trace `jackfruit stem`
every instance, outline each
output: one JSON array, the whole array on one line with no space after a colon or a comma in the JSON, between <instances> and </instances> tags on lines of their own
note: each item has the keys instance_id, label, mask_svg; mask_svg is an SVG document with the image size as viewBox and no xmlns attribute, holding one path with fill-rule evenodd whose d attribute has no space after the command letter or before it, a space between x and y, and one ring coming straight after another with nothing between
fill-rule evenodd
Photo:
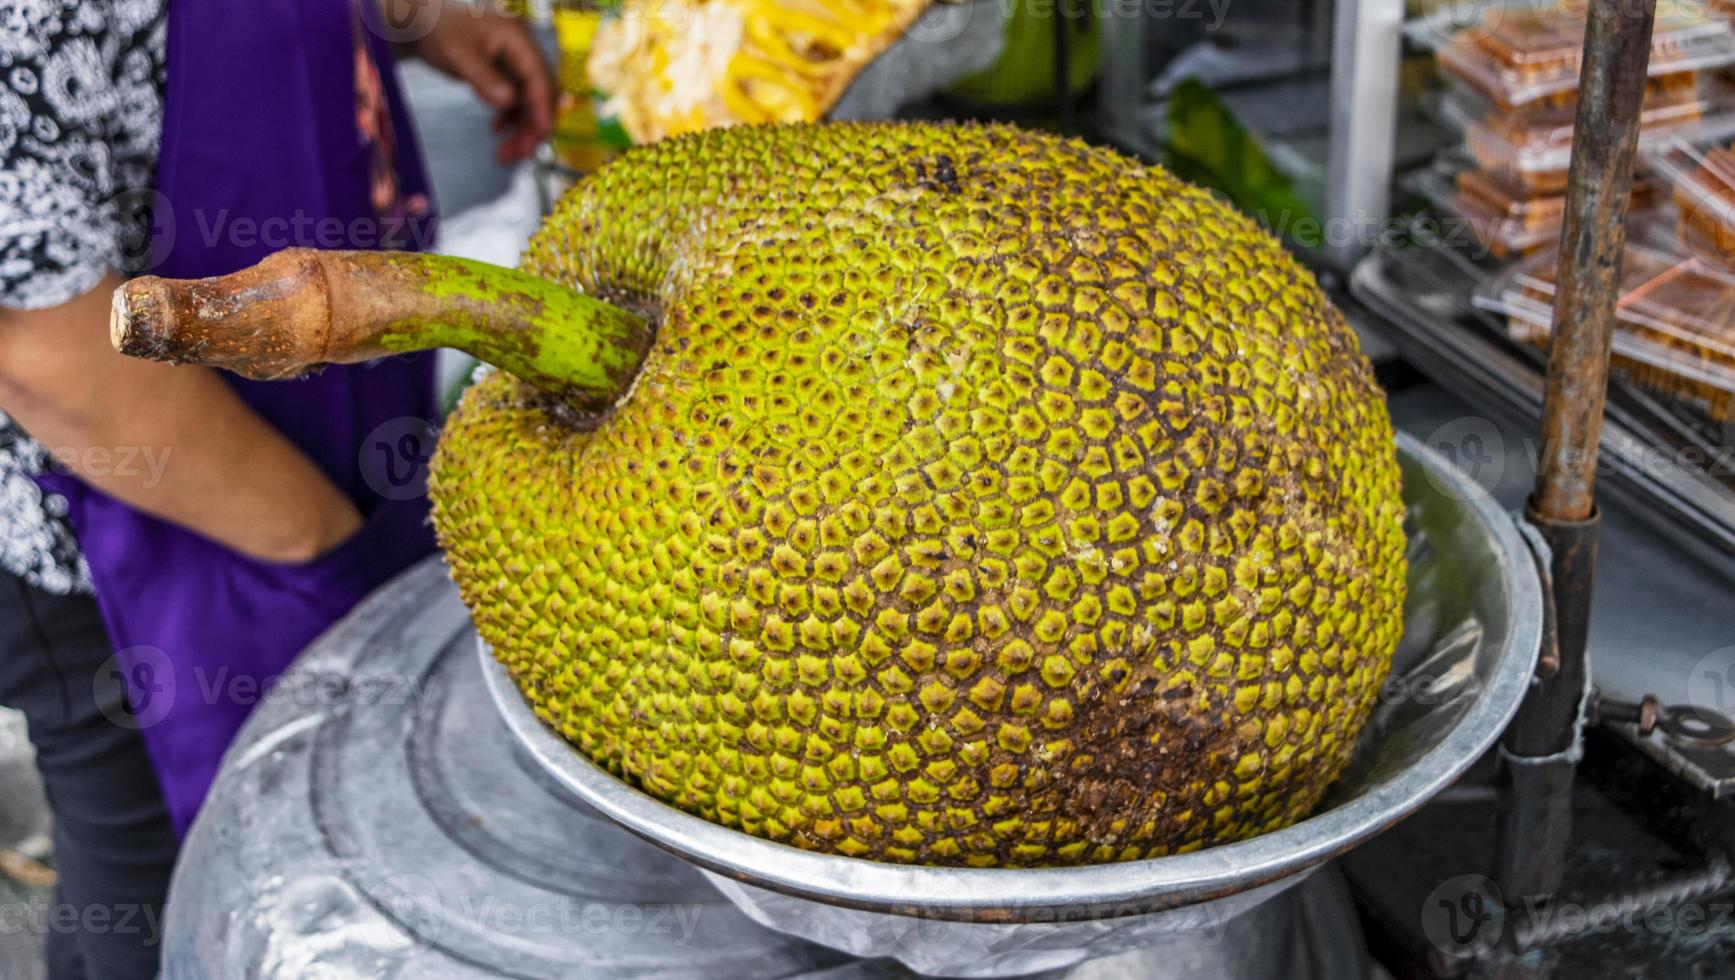
<instances>
[{"instance_id":1,"label":"jackfruit stem","mask_svg":"<svg viewBox=\"0 0 1735 980\"><path fill-rule=\"evenodd\" d=\"M601 411L626 392L650 345L652 331L643 316L523 272L449 256L379 251L330 251L296 248L275 253L253 267L225 276L195 280L173 280L150 276L133 279L115 291L110 340L121 353L146 359L221 367L255 380L295 377L325 364L348 363L439 347L456 347L546 390L564 396L580 409Z\"/></svg>"}]
</instances>

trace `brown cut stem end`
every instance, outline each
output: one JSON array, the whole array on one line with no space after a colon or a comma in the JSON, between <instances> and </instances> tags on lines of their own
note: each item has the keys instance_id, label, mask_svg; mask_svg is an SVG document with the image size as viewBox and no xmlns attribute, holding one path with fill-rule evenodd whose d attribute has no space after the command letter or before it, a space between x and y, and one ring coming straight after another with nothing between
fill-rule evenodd
<instances>
[{"instance_id":1,"label":"brown cut stem end","mask_svg":"<svg viewBox=\"0 0 1735 980\"><path fill-rule=\"evenodd\" d=\"M223 368L249 378L272 379L297 376L324 363L331 322L331 305L321 260L313 250L293 249L274 254L256 266L231 275L197 280L171 280L149 275L126 282L116 291L111 312L110 339L116 350L125 355L172 363L193 363Z\"/></svg>"}]
</instances>

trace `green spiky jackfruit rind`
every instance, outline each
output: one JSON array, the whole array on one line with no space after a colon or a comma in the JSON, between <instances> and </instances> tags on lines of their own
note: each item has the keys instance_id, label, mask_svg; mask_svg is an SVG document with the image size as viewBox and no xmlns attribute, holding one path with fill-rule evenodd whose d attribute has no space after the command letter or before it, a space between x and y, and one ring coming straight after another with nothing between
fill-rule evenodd
<instances>
[{"instance_id":1,"label":"green spiky jackfruit rind","mask_svg":"<svg viewBox=\"0 0 1735 980\"><path fill-rule=\"evenodd\" d=\"M830 125L711 131L639 148L575 187L531 245L525 269L657 313L659 332L630 397L590 429L565 424L529 386L501 372L472 387L448 426L431 479L437 529L477 626L543 719L596 762L673 805L751 834L840 854L938 865L1027 866L1124 860L1189 850L1276 829L1306 815L1348 759L1400 636L1405 567L1398 465L1384 401L1353 334L1310 276L1268 234L1206 192L1111 152L1005 127Z\"/></svg>"}]
</instances>

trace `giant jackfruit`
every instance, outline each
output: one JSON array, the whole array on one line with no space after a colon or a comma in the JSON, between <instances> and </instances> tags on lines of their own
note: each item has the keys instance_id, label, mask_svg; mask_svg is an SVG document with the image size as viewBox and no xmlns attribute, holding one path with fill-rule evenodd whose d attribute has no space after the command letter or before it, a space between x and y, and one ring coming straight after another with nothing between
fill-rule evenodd
<instances>
[{"instance_id":1,"label":"giant jackfruit","mask_svg":"<svg viewBox=\"0 0 1735 980\"><path fill-rule=\"evenodd\" d=\"M1205 191L1106 150L1005 127L830 125L716 130L640 148L576 186L535 238L519 273L418 256L290 252L224 282L136 281L117 298L116 343L129 352L227 365L262 377L436 343L463 346L502 366L470 389L445 431L431 481L436 529L473 620L541 718L597 763L670 804L747 833L848 856L942 865L1031 866L1126 860L1190 850L1279 828L1307 814L1348 759L1399 638L1405 571L1398 465L1384 400L1348 326L1311 277L1264 231Z\"/></svg>"}]
</instances>

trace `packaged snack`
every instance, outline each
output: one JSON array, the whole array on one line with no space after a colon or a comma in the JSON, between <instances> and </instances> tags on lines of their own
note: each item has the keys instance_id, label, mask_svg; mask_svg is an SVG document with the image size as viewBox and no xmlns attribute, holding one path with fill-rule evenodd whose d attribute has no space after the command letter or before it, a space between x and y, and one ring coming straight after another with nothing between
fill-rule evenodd
<instances>
[{"instance_id":1,"label":"packaged snack","mask_svg":"<svg viewBox=\"0 0 1735 980\"><path fill-rule=\"evenodd\" d=\"M1735 421L1735 275L1692 256L1683 256L1646 245L1629 243L1623 258L1612 364L1617 371L1635 384L1694 405L1719 422ZM1551 335L1558 252L1551 248L1526 258L1492 281L1475 298L1476 305L1505 316L1509 332L1515 340L1545 347Z\"/></svg>"},{"instance_id":2,"label":"packaged snack","mask_svg":"<svg viewBox=\"0 0 1735 980\"><path fill-rule=\"evenodd\" d=\"M1648 162L1669 185L1672 199L1678 211L1680 242L1693 254L1710 261L1725 269L1735 269L1735 148L1725 139L1695 144L1683 139L1672 139L1649 155Z\"/></svg>"},{"instance_id":3,"label":"packaged snack","mask_svg":"<svg viewBox=\"0 0 1735 980\"><path fill-rule=\"evenodd\" d=\"M1584 17L1581 3L1555 7L1527 10L1496 6L1486 11L1478 23L1462 30L1436 52L1443 71L1480 93L1505 114L1540 103L1557 106L1574 105L1584 42ZM1652 79L1677 75L1673 85L1690 84L1695 74L1735 62L1735 29L1727 20L1707 15L1701 5L1663 0L1656 15L1648 72Z\"/></svg>"},{"instance_id":4,"label":"packaged snack","mask_svg":"<svg viewBox=\"0 0 1735 980\"><path fill-rule=\"evenodd\" d=\"M1565 191L1576 105L1557 105L1508 116L1461 92L1450 93L1442 103L1445 117L1463 129L1466 149L1479 166L1528 194L1559 194ZM1735 129L1735 95L1725 83L1709 83L1689 89L1659 89L1656 97L1648 98L1641 113L1641 149L1648 149L1677 137L1697 138Z\"/></svg>"},{"instance_id":5,"label":"packaged snack","mask_svg":"<svg viewBox=\"0 0 1735 980\"><path fill-rule=\"evenodd\" d=\"M1536 194L1477 167L1444 163L1432 167L1417 179L1415 185L1441 215L1460 221L1470 241L1498 260L1524 254L1558 243L1564 212L1564 195ZM1655 184L1647 180L1635 180L1630 210L1634 215L1645 211L1656 203Z\"/></svg>"}]
</instances>

